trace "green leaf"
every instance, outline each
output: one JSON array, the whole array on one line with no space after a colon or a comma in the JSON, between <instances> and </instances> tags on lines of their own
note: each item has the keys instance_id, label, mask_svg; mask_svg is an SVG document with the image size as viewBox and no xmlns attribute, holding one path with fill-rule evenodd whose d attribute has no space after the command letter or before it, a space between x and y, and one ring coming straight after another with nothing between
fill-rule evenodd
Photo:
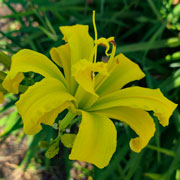
<instances>
[{"instance_id":1,"label":"green leaf","mask_svg":"<svg viewBox=\"0 0 180 180\"><path fill-rule=\"evenodd\" d=\"M116 53L135 52L136 51L146 51L147 49L151 50L152 49L157 49L167 47L171 47L171 48L180 46L180 38L173 37L173 38L166 39L162 40L158 40L151 42L141 42L128 45L125 45L118 48L117 49Z\"/></svg>"},{"instance_id":2,"label":"green leaf","mask_svg":"<svg viewBox=\"0 0 180 180\"><path fill-rule=\"evenodd\" d=\"M152 180L166 180L163 175L154 173L144 173L146 174L144 175Z\"/></svg>"},{"instance_id":3,"label":"green leaf","mask_svg":"<svg viewBox=\"0 0 180 180\"><path fill-rule=\"evenodd\" d=\"M159 87L162 91L167 93L168 92L175 88L179 87L180 85L180 69L179 69L173 73L174 74L169 77L159 85Z\"/></svg>"},{"instance_id":4,"label":"green leaf","mask_svg":"<svg viewBox=\"0 0 180 180\"><path fill-rule=\"evenodd\" d=\"M146 146L151 149L159 152L167 155L170 156L174 157L175 155L175 153L173 151L163 148L151 145Z\"/></svg>"},{"instance_id":5,"label":"green leaf","mask_svg":"<svg viewBox=\"0 0 180 180\"><path fill-rule=\"evenodd\" d=\"M0 61L9 71L11 63L11 58L9 56L2 52L0 52Z\"/></svg>"}]
</instances>

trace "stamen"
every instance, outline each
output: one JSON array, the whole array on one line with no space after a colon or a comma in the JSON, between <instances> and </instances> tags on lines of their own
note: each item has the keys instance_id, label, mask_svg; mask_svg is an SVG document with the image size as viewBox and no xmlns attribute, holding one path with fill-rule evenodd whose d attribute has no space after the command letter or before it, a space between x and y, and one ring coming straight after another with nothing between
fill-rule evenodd
<instances>
[{"instance_id":1,"label":"stamen","mask_svg":"<svg viewBox=\"0 0 180 180\"><path fill-rule=\"evenodd\" d=\"M110 54L110 57L107 63L108 72L110 73L114 70L112 69L116 66L113 67L113 62L116 50L116 44L114 38L115 37L111 37L107 39L106 39L108 43L111 43L112 45L112 50ZM102 85L105 80L106 80L107 76L99 75L96 79L95 91L97 91L101 85Z\"/></svg>"},{"instance_id":2,"label":"stamen","mask_svg":"<svg viewBox=\"0 0 180 180\"><path fill-rule=\"evenodd\" d=\"M110 48L108 40L105 38L101 38L96 41L95 42L96 45L99 46L97 45L104 46L106 48L105 53L107 56L111 56L110 55L108 52Z\"/></svg>"},{"instance_id":3,"label":"stamen","mask_svg":"<svg viewBox=\"0 0 180 180\"><path fill-rule=\"evenodd\" d=\"M115 45L114 37L111 37L107 39L105 38L101 38L96 41L95 42L96 45L99 46L97 45L104 46L106 48L105 53L107 56L111 56L114 55L115 52L114 51L115 49L113 48L117 45ZM110 53L108 53L110 48L109 42L110 43L112 44L112 52Z\"/></svg>"},{"instance_id":4,"label":"stamen","mask_svg":"<svg viewBox=\"0 0 180 180\"><path fill-rule=\"evenodd\" d=\"M108 62L108 70L111 71L113 70L112 65L114 58L116 50L116 44L114 38L115 37L110 37L109 39L108 37L108 41L112 44L112 50L111 55Z\"/></svg>"},{"instance_id":5,"label":"stamen","mask_svg":"<svg viewBox=\"0 0 180 180\"><path fill-rule=\"evenodd\" d=\"M91 54L90 59L92 59L94 63L96 63L97 55L97 49L98 45L102 45L106 47L105 54L108 56L110 56L109 61L111 62L107 63L110 65L112 63L112 59L114 58L116 47L114 39L114 37L111 37L107 39L105 38L96 39L98 38L97 35L97 30L95 20L95 10L93 10L93 14L92 18L94 30L95 35L95 39L94 41L95 45ZM113 47L112 46L112 51L113 52L109 53L108 52L110 48L109 43L111 43Z\"/></svg>"},{"instance_id":6,"label":"stamen","mask_svg":"<svg viewBox=\"0 0 180 180\"><path fill-rule=\"evenodd\" d=\"M92 18L94 30L95 35L95 39L96 41L98 37L97 36L97 30L95 20L95 10L93 10L93 17Z\"/></svg>"},{"instance_id":7,"label":"stamen","mask_svg":"<svg viewBox=\"0 0 180 180\"><path fill-rule=\"evenodd\" d=\"M97 41L97 30L95 20L95 10L93 10L93 17L92 18L94 30L95 36L95 41ZM97 45L95 44L94 50L95 48L94 53L94 63L96 63L97 53Z\"/></svg>"}]
</instances>

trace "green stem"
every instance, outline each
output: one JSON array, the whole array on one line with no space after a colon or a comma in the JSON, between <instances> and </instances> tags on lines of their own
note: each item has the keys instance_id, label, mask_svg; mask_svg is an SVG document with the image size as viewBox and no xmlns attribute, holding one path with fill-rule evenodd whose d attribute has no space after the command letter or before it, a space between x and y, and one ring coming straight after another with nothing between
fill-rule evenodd
<instances>
[{"instance_id":1,"label":"green stem","mask_svg":"<svg viewBox=\"0 0 180 180\"><path fill-rule=\"evenodd\" d=\"M60 121L59 126L59 131L61 131L67 127L69 125L76 115L77 114L74 114L69 111L66 115L63 120Z\"/></svg>"},{"instance_id":2,"label":"green stem","mask_svg":"<svg viewBox=\"0 0 180 180\"><path fill-rule=\"evenodd\" d=\"M74 114L69 111L66 115L63 120L59 121L59 130L58 135L53 141L52 140L50 144L54 146L55 144L58 148L59 146L59 142L61 138L61 137L63 134L63 132L62 132L72 121L76 115L77 114Z\"/></svg>"},{"instance_id":3,"label":"green stem","mask_svg":"<svg viewBox=\"0 0 180 180\"><path fill-rule=\"evenodd\" d=\"M69 125L70 127L77 122L79 122L81 120L81 116L78 116L74 119L73 119Z\"/></svg>"}]
</instances>

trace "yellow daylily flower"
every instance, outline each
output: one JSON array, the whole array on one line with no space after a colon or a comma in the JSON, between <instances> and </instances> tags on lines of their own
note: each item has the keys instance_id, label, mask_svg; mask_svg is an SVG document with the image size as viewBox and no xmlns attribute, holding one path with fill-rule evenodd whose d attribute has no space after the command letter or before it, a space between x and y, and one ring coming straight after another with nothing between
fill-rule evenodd
<instances>
[{"instance_id":1,"label":"yellow daylily flower","mask_svg":"<svg viewBox=\"0 0 180 180\"><path fill-rule=\"evenodd\" d=\"M52 48L50 52L52 60L57 64L57 66L49 59L43 55L32 50L24 49L12 56L12 62L10 71L3 82L4 88L14 93L18 93L19 85L24 77L23 72L32 71L41 74L44 78L39 82L32 86L23 94L20 97L16 104L18 111L22 118L24 126L24 132L27 134L33 134L37 133L42 129L41 124L44 124L52 126L58 114L65 109L69 110L66 116L59 123L59 136L52 142L48 152L48 157L53 157L59 151L58 143L62 136L62 143L69 147L73 146L69 158L72 160L79 160L88 162L94 164L99 168L103 168L108 165L111 158L116 149L117 133L111 118L119 120L130 126L137 134L136 138L131 139L130 144L131 149L136 152L140 152L148 143L155 133L155 125L153 120L147 111L153 111L155 116L159 119L160 124L167 127L170 117L177 106L163 95L159 89L151 89L134 86L135 87L122 88L128 83L142 78L146 75L141 71L140 67L122 54L115 56L116 46L114 37L106 38L98 38L95 22L95 14L93 11L93 22L95 33L95 41L91 38L88 32L88 26L84 25L65 26L59 28L64 36L65 44L58 47ZM76 122L76 117L82 117L77 135L69 135L63 134L66 127L71 124ZM100 44L106 47L105 53L109 58L108 62L97 62L97 48ZM62 67L64 74L59 70L58 66ZM110 45L112 46L112 51L109 53Z\"/></svg>"}]
</instances>

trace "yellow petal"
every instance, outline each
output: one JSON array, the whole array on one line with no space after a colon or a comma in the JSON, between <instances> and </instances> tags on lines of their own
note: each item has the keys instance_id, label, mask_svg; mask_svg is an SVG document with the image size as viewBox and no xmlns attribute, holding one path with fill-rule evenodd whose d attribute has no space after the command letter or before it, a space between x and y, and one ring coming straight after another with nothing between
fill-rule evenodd
<instances>
[{"instance_id":1,"label":"yellow petal","mask_svg":"<svg viewBox=\"0 0 180 180\"><path fill-rule=\"evenodd\" d=\"M71 77L71 56L70 49L68 43L64 45L62 45L56 48L52 48L50 52L51 56L53 61L61 67L63 68L64 72L68 87L73 95L77 87L77 84L73 77Z\"/></svg>"},{"instance_id":2,"label":"yellow petal","mask_svg":"<svg viewBox=\"0 0 180 180\"><path fill-rule=\"evenodd\" d=\"M14 93L18 93L18 91L19 83L23 80L24 76L23 76L22 72L27 72L32 71L40 74L44 76L45 77L51 77L55 78L59 80L65 85L65 81L63 76L62 74L56 66L45 56L44 55L34 51L26 49L22 49L24 50L20 50L19 52L12 56L12 62L10 71L3 82L3 87L9 91Z\"/></svg>"},{"instance_id":3,"label":"yellow petal","mask_svg":"<svg viewBox=\"0 0 180 180\"><path fill-rule=\"evenodd\" d=\"M52 125L56 118L59 113L65 109L72 104L69 102L75 99L67 92L67 91L64 86L59 80L52 78L44 78L43 80L28 88L28 89L25 93L21 95L19 100L16 104L18 111L20 114L22 118L24 125L24 132L27 134L33 134L38 133L41 129L41 123L47 124L48 125Z\"/></svg>"},{"instance_id":4,"label":"yellow petal","mask_svg":"<svg viewBox=\"0 0 180 180\"><path fill-rule=\"evenodd\" d=\"M148 111L154 111L154 115L157 116L160 122L163 126L167 126L169 123L169 119L173 112L177 106L177 105L169 100L164 96L163 95L159 89L151 89L139 87L129 87L131 88L126 88L104 96L100 97L97 101L90 109L91 110L97 110L120 106L127 106L129 107L142 109Z\"/></svg>"},{"instance_id":5,"label":"yellow petal","mask_svg":"<svg viewBox=\"0 0 180 180\"><path fill-rule=\"evenodd\" d=\"M139 66L130 60L122 54L119 54L119 55L115 57L114 62L110 70L111 71L110 74L102 84L102 80L98 79L96 79L96 84L97 94L102 95L104 95L108 93L113 92L122 88L123 86L132 81L138 80L144 77L145 75L141 70Z\"/></svg>"},{"instance_id":6,"label":"yellow petal","mask_svg":"<svg viewBox=\"0 0 180 180\"><path fill-rule=\"evenodd\" d=\"M71 63L74 64L81 59L89 59L91 53L93 49L94 44L93 40L89 34L88 32L89 28L87 25L76 25L72 26L64 26L59 28L64 36L65 41L68 42L70 48L71 54Z\"/></svg>"},{"instance_id":7,"label":"yellow petal","mask_svg":"<svg viewBox=\"0 0 180 180\"><path fill-rule=\"evenodd\" d=\"M85 90L79 86L76 92L75 97L77 101L78 107L78 109L85 110L93 104L94 104L94 103L98 98L99 97L95 94L90 93Z\"/></svg>"},{"instance_id":8,"label":"yellow petal","mask_svg":"<svg viewBox=\"0 0 180 180\"><path fill-rule=\"evenodd\" d=\"M3 93L1 91L0 93L0 104L3 103L4 99Z\"/></svg>"},{"instance_id":9,"label":"yellow petal","mask_svg":"<svg viewBox=\"0 0 180 180\"><path fill-rule=\"evenodd\" d=\"M68 108L68 107L72 106L72 103L68 101L64 103L56 108L49 112L46 112L39 120L39 122L43 122L42 123L47 125L52 126L58 114L63 111L63 110Z\"/></svg>"},{"instance_id":10,"label":"yellow petal","mask_svg":"<svg viewBox=\"0 0 180 180\"><path fill-rule=\"evenodd\" d=\"M67 44L63 45L62 45L56 48L52 48L50 51L51 56L53 61L57 64L64 69L65 76L69 81L70 75L70 65L71 67L70 58L71 58L70 53L69 45Z\"/></svg>"},{"instance_id":11,"label":"yellow petal","mask_svg":"<svg viewBox=\"0 0 180 180\"><path fill-rule=\"evenodd\" d=\"M81 60L75 64L74 65L72 68L72 74L75 78L75 79L82 88L88 92L97 96L94 90L94 72L98 72L102 74L106 75L108 74L106 66L106 63L101 62L95 63L93 63L85 59L84 59L82 60Z\"/></svg>"},{"instance_id":12,"label":"yellow petal","mask_svg":"<svg viewBox=\"0 0 180 180\"><path fill-rule=\"evenodd\" d=\"M80 125L79 131L73 145L71 153L69 157L72 160L78 160L88 162L94 164L99 168L103 168L108 165L111 158L116 148L116 130L114 125L112 121L105 116L97 113L90 113L83 111L82 112L82 121Z\"/></svg>"},{"instance_id":13,"label":"yellow petal","mask_svg":"<svg viewBox=\"0 0 180 180\"><path fill-rule=\"evenodd\" d=\"M98 111L98 113L101 113L107 116L107 117L119 120L127 124L136 132L139 137L138 137L131 139L130 144L131 149L136 152L140 152L148 143L154 134L155 130L155 125L150 115L146 112L144 110L127 107L125 107L121 106L123 107L118 107L110 108L103 110Z\"/></svg>"},{"instance_id":14,"label":"yellow petal","mask_svg":"<svg viewBox=\"0 0 180 180\"><path fill-rule=\"evenodd\" d=\"M76 137L76 134L63 134L61 137L61 141L64 145L65 146L68 148L71 148L73 145L74 141Z\"/></svg>"}]
</instances>

